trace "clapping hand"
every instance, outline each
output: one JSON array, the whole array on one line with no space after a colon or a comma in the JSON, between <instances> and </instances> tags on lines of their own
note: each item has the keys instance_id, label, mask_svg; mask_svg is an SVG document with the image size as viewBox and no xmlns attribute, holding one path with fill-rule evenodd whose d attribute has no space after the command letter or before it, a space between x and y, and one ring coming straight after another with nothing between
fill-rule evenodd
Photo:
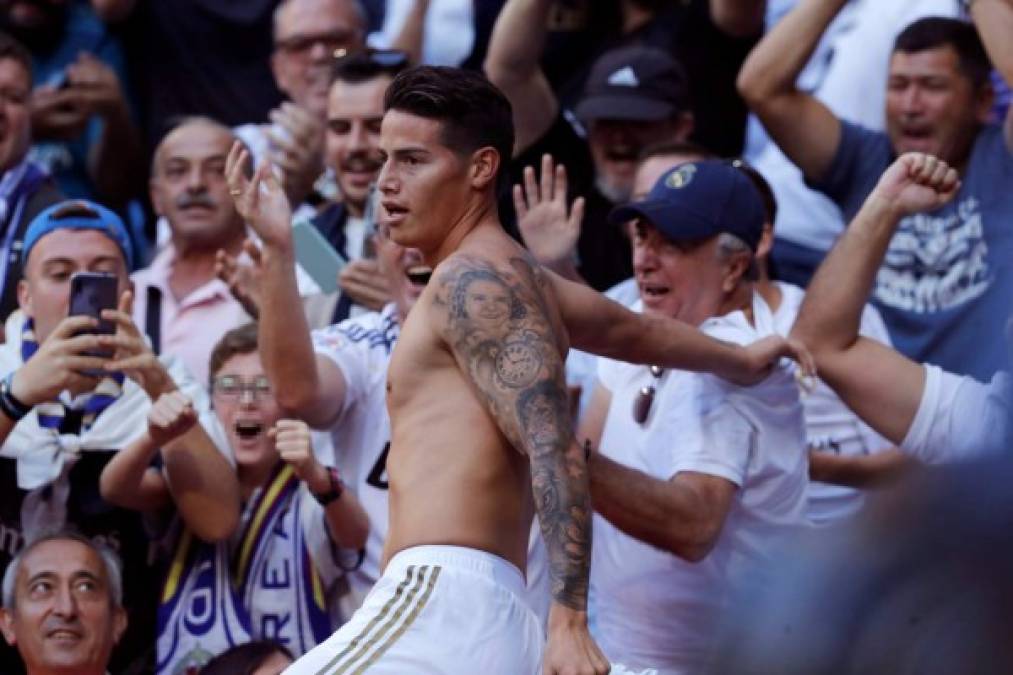
<instances>
[{"instance_id":1,"label":"clapping hand","mask_svg":"<svg viewBox=\"0 0 1013 675\"><path fill-rule=\"evenodd\" d=\"M259 320L262 288L262 255L259 247L248 238L243 245L243 249L249 258L249 263L241 262L237 256L233 256L224 250L218 250L216 255L215 270L216 276L227 284L231 293L251 318Z\"/></svg>"},{"instance_id":2,"label":"clapping hand","mask_svg":"<svg viewBox=\"0 0 1013 675\"><path fill-rule=\"evenodd\" d=\"M300 204L311 191L317 179L324 171L323 151L324 139L324 126L314 115L291 102L285 102L279 108L272 111L269 116L273 124L267 132L269 139L267 158L282 171L281 184L292 206Z\"/></svg>"}]
</instances>

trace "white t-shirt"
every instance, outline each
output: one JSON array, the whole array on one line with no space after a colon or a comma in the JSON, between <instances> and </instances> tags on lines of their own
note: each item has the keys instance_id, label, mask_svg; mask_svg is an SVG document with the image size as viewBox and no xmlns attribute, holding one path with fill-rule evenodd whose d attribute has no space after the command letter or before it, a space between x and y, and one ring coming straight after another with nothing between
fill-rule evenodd
<instances>
[{"instance_id":1,"label":"white t-shirt","mask_svg":"<svg viewBox=\"0 0 1013 675\"><path fill-rule=\"evenodd\" d=\"M905 438L900 445L901 449L923 462L937 464L974 459L1003 449L1013 408L1013 395L1010 390L1013 385L1008 372L998 372L988 385L967 376L960 376L944 371L937 366L926 364L925 386L918 410Z\"/></svg>"},{"instance_id":2,"label":"white t-shirt","mask_svg":"<svg viewBox=\"0 0 1013 675\"><path fill-rule=\"evenodd\" d=\"M843 456L860 456L872 454L890 448L892 444L861 421L826 384L819 379L814 390L801 396L805 415L807 444L811 448L834 452ZM851 488L812 481L809 485L809 519L816 524L827 524L853 514L859 510L864 500L862 491ZM796 320L805 294L800 287L776 281L782 297L780 305L773 315L777 333L787 336ZM859 332L866 337L890 346L888 333L879 313L869 304L863 310Z\"/></svg>"},{"instance_id":3,"label":"white t-shirt","mask_svg":"<svg viewBox=\"0 0 1013 675\"><path fill-rule=\"evenodd\" d=\"M715 645L717 624L728 593L739 569L751 576L782 536L806 526L806 488L808 467L803 428L803 415L793 368L783 364L767 380L753 388L739 388L713 376L681 371L666 371L657 382L646 367L601 359L599 374L601 384L611 391L612 398L599 451L613 460L665 481L686 470L724 478L739 487L716 546L704 560L693 564L625 534L598 514L594 518L594 540L591 579L595 601L595 636L608 658L635 669L653 667L664 673L700 672ZM740 311L708 320L700 328L716 337L745 345L773 332L772 315L760 297L754 294L755 329ZM632 409L640 388L653 384L658 388L650 415L643 426L633 420Z\"/></svg>"},{"instance_id":4,"label":"white t-shirt","mask_svg":"<svg viewBox=\"0 0 1013 675\"><path fill-rule=\"evenodd\" d=\"M457 66L472 54L475 38L474 3L470 0L432 0L424 19L421 64ZM381 31L370 35L368 41L371 46L381 48L390 48L400 33L414 4L414 0L387 0L384 21Z\"/></svg>"},{"instance_id":5,"label":"white t-shirt","mask_svg":"<svg viewBox=\"0 0 1013 675\"><path fill-rule=\"evenodd\" d=\"M388 529L388 489L386 461L390 440L390 427L385 398L385 384L391 352L400 330L396 306L388 303L381 312L370 312L313 332L312 337L315 351L331 360L342 371L346 384L346 393L339 416L331 430L335 464L369 516L370 526L363 562L359 569L349 574L349 581L354 595L361 599L380 576L380 562Z\"/></svg>"},{"instance_id":6,"label":"white t-shirt","mask_svg":"<svg viewBox=\"0 0 1013 675\"><path fill-rule=\"evenodd\" d=\"M874 130L883 130L885 98L889 60L896 36L913 21L928 16L957 17L959 3L952 0L852 0L841 11L828 28L798 80L798 88L811 93L829 107L838 117ZM829 250L844 227L840 211L831 200L805 186L800 170L785 157L771 140L755 117L751 117L745 154L750 163L763 174L773 188L778 204L778 211L775 229L778 238L819 250ZM773 0L767 4L767 25L769 29L796 5L796 0Z\"/></svg>"}]
</instances>

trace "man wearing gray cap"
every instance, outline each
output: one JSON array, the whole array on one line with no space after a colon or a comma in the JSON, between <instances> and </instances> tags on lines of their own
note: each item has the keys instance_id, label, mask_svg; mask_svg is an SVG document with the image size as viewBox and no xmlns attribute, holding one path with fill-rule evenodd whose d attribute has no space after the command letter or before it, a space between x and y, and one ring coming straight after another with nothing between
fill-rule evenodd
<instances>
[{"instance_id":1,"label":"man wearing gray cap","mask_svg":"<svg viewBox=\"0 0 1013 675\"><path fill-rule=\"evenodd\" d=\"M764 558L780 538L805 526L807 467L802 410L792 368L781 366L760 384L747 390L708 375L599 360L598 385L578 436L591 447L590 480L595 516L591 584L594 589L595 637L609 659L634 668L654 667L665 674L703 671L712 655L717 629L729 590L747 573L753 579L762 572ZM765 210L749 178L730 165L716 160L682 164L663 174L645 199L617 209L609 216L615 225L633 220L633 262L642 312L683 320L722 340L743 344L776 332L771 311L754 288L754 254L762 233Z\"/></svg>"},{"instance_id":2,"label":"man wearing gray cap","mask_svg":"<svg viewBox=\"0 0 1013 675\"><path fill-rule=\"evenodd\" d=\"M538 163L545 152L566 164L572 194L584 196L584 218L577 246L578 261L566 261L595 289L604 290L630 276L629 244L624 235L606 224L607 213L617 204L629 198L638 154L644 147L661 141L686 139L693 128L686 77L681 66L668 54L658 49L640 46L626 47L605 52L593 65L581 99L572 114L560 111L557 101L534 101L522 87L510 86L509 80L495 69L495 52L491 46L487 68L491 80L507 92L513 106L516 130L514 173L519 173L524 166ZM557 271L566 272L565 265L551 265ZM579 132L572 124L579 120Z\"/></svg>"}]
</instances>

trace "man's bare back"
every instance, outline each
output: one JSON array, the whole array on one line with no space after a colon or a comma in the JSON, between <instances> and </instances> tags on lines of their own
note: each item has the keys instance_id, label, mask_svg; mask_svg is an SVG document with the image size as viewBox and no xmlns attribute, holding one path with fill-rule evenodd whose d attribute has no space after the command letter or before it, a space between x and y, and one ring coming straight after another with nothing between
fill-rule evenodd
<instances>
[{"instance_id":1,"label":"man's bare back","mask_svg":"<svg viewBox=\"0 0 1013 675\"><path fill-rule=\"evenodd\" d=\"M495 553L524 570L532 515L531 494L532 475L522 439L504 436L490 412L491 408L516 418L532 434L544 424L570 426L561 368L567 346L554 294L535 262L493 221L472 230L455 253L437 266L431 282L405 322L388 371L388 403L392 427L392 442L387 464L390 488L390 527L386 558L407 547L423 544L460 545ZM478 390L473 380L495 389L497 394Z\"/></svg>"}]
</instances>

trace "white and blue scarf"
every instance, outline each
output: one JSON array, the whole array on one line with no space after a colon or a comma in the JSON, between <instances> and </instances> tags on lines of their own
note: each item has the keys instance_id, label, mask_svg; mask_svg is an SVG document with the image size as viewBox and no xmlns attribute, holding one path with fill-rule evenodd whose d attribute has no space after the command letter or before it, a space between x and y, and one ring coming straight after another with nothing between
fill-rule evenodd
<instances>
[{"instance_id":1,"label":"white and blue scarf","mask_svg":"<svg viewBox=\"0 0 1013 675\"><path fill-rule=\"evenodd\" d=\"M284 644L295 654L302 654L329 636L333 629L329 614L326 589L307 549L298 519L299 481L290 467L280 461L267 481L245 506L242 530L232 542L204 543L185 530L181 537L163 586L158 612L158 675L177 675L202 666L215 655L251 639L272 639ZM264 586L264 566L268 559L277 561L280 554L286 560L284 567L292 572L283 589L279 578L269 588ZM288 617L276 622L264 621L265 607L274 599ZM252 625L254 616L261 616L261 625Z\"/></svg>"}]
</instances>

